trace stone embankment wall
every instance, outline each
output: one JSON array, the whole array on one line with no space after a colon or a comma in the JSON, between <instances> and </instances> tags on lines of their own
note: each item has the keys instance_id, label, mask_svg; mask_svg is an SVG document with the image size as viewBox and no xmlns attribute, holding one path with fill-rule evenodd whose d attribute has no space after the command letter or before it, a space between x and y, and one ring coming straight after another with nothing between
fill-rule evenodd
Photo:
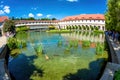
<instances>
[{"instance_id":1,"label":"stone embankment wall","mask_svg":"<svg viewBox=\"0 0 120 80\"><path fill-rule=\"evenodd\" d=\"M112 39L107 36L109 35L104 35L106 36L106 40L108 44L109 50L110 50L109 54L111 58L111 61L107 63L103 74L101 78L99 79L102 80L113 80L114 76L114 73L120 69L120 44L116 44Z\"/></svg>"},{"instance_id":2,"label":"stone embankment wall","mask_svg":"<svg viewBox=\"0 0 120 80\"><path fill-rule=\"evenodd\" d=\"M12 80L10 74L9 70L8 69L8 60L9 62L8 58L9 60L9 55L10 51L7 45L5 45L2 49L0 53L0 57L1 63L0 61L1 66L1 70L2 68L1 73L0 80Z\"/></svg>"}]
</instances>

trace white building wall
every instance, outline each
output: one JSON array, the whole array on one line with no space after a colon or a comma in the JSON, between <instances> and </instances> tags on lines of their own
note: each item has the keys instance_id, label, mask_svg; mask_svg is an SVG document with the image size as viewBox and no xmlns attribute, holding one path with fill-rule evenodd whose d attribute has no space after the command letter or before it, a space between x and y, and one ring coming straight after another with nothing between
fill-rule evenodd
<instances>
[{"instance_id":1,"label":"white building wall","mask_svg":"<svg viewBox=\"0 0 120 80\"><path fill-rule=\"evenodd\" d=\"M68 21L58 22L58 24L62 27L60 28L64 28L64 26L67 27L65 26L75 25L79 26L77 25L83 26L81 25L87 26L85 25L90 26L100 26L100 30L103 30L103 28L102 28L103 26L105 31L105 21L103 20L75 20L73 21Z\"/></svg>"},{"instance_id":2,"label":"white building wall","mask_svg":"<svg viewBox=\"0 0 120 80\"><path fill-rule=\"evenodd\" d=\"M61 21L57 23L58 22L54 23L56 22L34 22L24 23L16 24L16 28L18 26L28 25L27 26L35 25L36 26L45 25L49 25L47 26L52 25L53 25L57 28L61 27L59 28L63 29L66 29L67 26L76 26L74 25L78 26L82 26L82 25L86 26L87 24L88 28L90 26L97 26L98 27L99 25L99 30L104 30L105 30L105 21L103 20L77 20L71 21L73 20L69 21ZM103 28L104 28L104 29L103 29Z\"/></svg>"}]
</instances>

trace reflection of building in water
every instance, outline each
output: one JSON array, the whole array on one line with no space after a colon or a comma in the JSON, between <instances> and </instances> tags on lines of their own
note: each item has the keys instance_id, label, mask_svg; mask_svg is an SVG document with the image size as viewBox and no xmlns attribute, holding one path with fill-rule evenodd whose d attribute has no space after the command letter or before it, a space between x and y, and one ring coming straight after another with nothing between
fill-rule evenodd
<instances>
[{"instance_id":1,"label":"reflection of building in water","mask_svg":"<svg viewBox=\"0 0 120 80\"><path fill-rule=\"evenodd\" d=\"M83 40L87 40L93 42L104 42L104 34L100 34L96 35L91 32L87 32L83 31L84 32L76 31L78 32L70 33L71 34L67 33L65 34L61 34L62 36L72 39L77 39L83 41Z\"/></svg>"},{"instance_id":2,"label":"reflection of building in water","mask_svg":"<svg viewBox=\"0 0 120 80\"><path fill-rule=\"evenodd\" d=\"M105 19L103 14L80 14L82 15L69 16L64 18L60 20L17 20L16 23L16 28L17 26L21 26L25 25L30 27L30 29L37 29L41 30L45 29L44 30L48 29L49 26L54 26L58 28L64 29L68 29L68 28L72 29L85 30L93 30L97 28L97 29L101 30L105 30Z\"/></svg>"}]
</instances>

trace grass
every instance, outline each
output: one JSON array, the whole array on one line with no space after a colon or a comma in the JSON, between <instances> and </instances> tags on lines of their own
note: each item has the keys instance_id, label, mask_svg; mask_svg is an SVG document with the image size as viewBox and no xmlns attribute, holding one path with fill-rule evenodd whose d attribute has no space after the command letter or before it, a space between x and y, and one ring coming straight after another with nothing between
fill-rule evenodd
<instances>
[{"instance_id":1,"label":"grass","mask_svg":"<svg viewBox=\"0 0 120 80\"><path fill-rule=\"evenodd\" d=\"M67 30L59 30L55 29L57 30L50 30L45 32L56 33L69 33L73 31Z\"/></svg>"}]
</instances>

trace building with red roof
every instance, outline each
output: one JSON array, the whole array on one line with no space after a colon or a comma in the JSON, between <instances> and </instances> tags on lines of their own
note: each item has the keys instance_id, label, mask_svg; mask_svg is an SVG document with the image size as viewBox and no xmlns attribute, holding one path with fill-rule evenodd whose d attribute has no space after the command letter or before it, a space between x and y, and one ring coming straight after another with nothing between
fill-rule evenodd
<instances>
[{"instance_id":1,"label":"building with red roof","mask_svg":"<svg viewBox=\"0 0 120 80\"><path fill-rule=\"evenodd\" d=\"M57 27L58 28L64 29L71 28L75 27L75 29L82 29L82 30L84 29L89 30L96 29L96 28L100 30L105 30L105 18L103 14L79 14L81 15L68 16L60 20L20 20L16 21L16 26L19 26L26 25L30 27L30 29L37 29L48 28L48 26L53 25Z\"/></svg>"},{"instance_id":2,"label":"building with red roof","mask_svg":"<svg viewBox=\"0 0 120 80\"><path fill-rule=\"evenodd\" d=\"M9 19L7 16L0 16L0 36L3 35L3 25L5 21Z\"/></svg>"},{"instance_id":3,"label":"building with red roof","mask_svg":"<svg viewBox=\"0 0 120 80\"><path fill-rule=\"evenodd\" d=\"M61 28L65 29L69 27L78 26L78 28L82 28L83 29L82 25L83 26L87 28L92 29L90 27L96 28L96 27L100 30L105 30L105 18L103 14L80 14L82 15L68 16L62 19L59 23L61 27Z\"/></svg>"}]
</instances>

